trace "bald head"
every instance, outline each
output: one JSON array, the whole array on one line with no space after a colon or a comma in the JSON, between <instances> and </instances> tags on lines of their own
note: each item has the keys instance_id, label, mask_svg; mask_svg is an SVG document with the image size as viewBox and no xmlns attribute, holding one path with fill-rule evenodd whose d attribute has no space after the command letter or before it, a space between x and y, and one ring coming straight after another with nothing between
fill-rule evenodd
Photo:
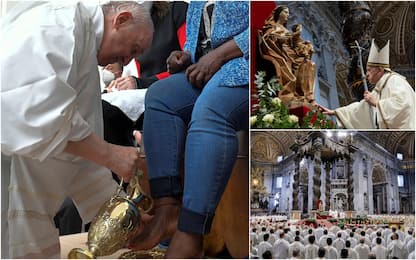
<instances>
[{"instance_id":1,"label":"bald head","mask_svg":"<svg viewBox=\"0 0 416 260\"><path fill-rule=\"evenodd\" d=\"M152 41L154 28L149 11L147 8L133 1L112 1L103 5L102 8L104 15L104 31L102 41L97 56L98 61L100 65L104 66L108 64L118 62L124 65L127 65L131 59L140 55L148 48L150 47Z\"/></svg>"},{"instance_id":2,"label":"bald head","mask_svg":"<svg viewBox=\"0 0 416 260\"><path fill-rule=\"evenodd\" d=\"M110 1L110 2L103 4L102 7L105 16L111 14L115 15L122 12L130 12L132 15L132 23L135 25L142 25L147 28L151 29L153 32L153 25L150 14L149 7L148 5L140 4L134 1Z\"/></svg>"}]
</instances>

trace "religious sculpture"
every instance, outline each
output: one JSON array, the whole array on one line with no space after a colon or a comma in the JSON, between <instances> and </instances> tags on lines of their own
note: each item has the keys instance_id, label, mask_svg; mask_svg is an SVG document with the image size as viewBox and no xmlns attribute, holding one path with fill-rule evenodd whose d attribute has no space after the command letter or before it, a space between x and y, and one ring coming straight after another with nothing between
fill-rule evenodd
<instances>
[{"instance_id":1,"label":"religious sculpture","mask_svg":"<svg viewBox=\"0 0 416 260\"><path fill-rule=\"evenodd\" d=\"M357 41L363 48L362 55L362 61L367 61L372 38L371 33L373 29L374 20L372 14L372 12L367 2L361 1L344 1L339 3L339 5L343 18L341 28L344 46L345 46L350 54L351 59L347 78L347 82L351 90L354 101L359 101L363 98L364 90L364 85L362 80L363 76L358 64L359 64L359 57L355 42ZM363 66L364 72L366 69L366 63L364 62ZM370 83L369 88L371 92L373 87Z\"/></svg>"},{"instance_id":2,"label":"religious sculpture","mask_svg":"<svg viewBox=\"0 0 416 260\"><path fill-rule=\"evenodd\" d=\"M340 211L344 211L345 207L345 202L343 198L341 197L340 196L337 202L337 210Z\"/></svg>"},{"instance_id":3,"label":"religious sculpture","mask_svg":"<svg viewBox=\"0 0 416 260\"><path fill-rule=\"evenodd\" d=\"M314 95L315 70L315 64L310 60L314 50L312 43L301 38L302 26L299 24L293 26L291 32L286 28L289 12L288 7L283 5L274 9L271 15L267 18L263 27L258 33L259 47L259 51L262 58L271 62L274 66L275 72L282 87L278 95L284 104L289 108L293 108L301 106L306 106L311 108L315 104Z\"/></svg>"}]
</instances>

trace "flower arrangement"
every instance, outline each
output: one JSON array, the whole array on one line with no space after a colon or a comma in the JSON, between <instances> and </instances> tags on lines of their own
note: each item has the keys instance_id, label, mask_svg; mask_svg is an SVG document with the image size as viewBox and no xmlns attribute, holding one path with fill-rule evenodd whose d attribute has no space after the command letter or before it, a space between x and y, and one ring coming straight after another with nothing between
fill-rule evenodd
<instances>
[{"instance_id":1,"label":"flower arrangement","mask_svg":"<svg viewBox=\"0 0 416 260\"><path fill-rule=\"evenodd\" d=\"M281 87L276 76L274 76L268 81L264 83L266 74L263 70L256 73L254 82L257 89L257 93L254 97L258 100L258 104L253 105L254 114L250 118L250 126L253 128L306 128L310 129L335 128L334 122L328 119L326 115L325 115L317 109L308 112L306 116L301 120L295 115L289 114L289 111L278 97L278 93L281 89Z\"/></svg>"},{"instance_id":2,"label":"flower arrangement","mask_svg":"<svg viewBox=\"0 0 416 260\"><path fill-rule=\"evenodd\" d=\"M278 93L281 89L281 86L275 76L271 78L268 82L264 83L264 78L267 74L263 71L259 71L255 76L256 78L254 82L256 84L257 92L257 96L259 103L253 106L253 110L257 112L250 117L250 124L252 128L299 128L299 120L297 116L293 115L289 115L289 111L278 97Z\"/></svg>"},{"instance_id":3,"label":"flower arrangement","mask_svg":"<svg viewBox=\"0 0 416 260\"><path fill-rule=\"evenodd\" d=\"M321 112L318 110L314 110L316 111L309 111L303 119L302 121L301 128L320 129L334 129L335 125L333 121L327 119L326 115L325 115Z\"/></svg>"}]
</instances>

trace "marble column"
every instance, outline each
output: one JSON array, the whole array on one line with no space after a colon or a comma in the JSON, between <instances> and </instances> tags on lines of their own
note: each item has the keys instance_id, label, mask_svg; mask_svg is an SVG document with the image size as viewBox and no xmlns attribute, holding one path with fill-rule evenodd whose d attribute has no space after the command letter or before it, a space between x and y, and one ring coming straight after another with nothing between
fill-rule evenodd
<instances>
[{"instance_id":1,"label":"marble column","mask_svg":"<svg viewBox=\"0 0 416 260\"><path fill-rule=\"evenodd\" d=\"M381 204L382 202L381 212L383 212L387 213L387 203L386 190L386 186L385 183L382 187L382 197Z\"/></svg>"},{"instance_id":2,"label":"marble column","mask_svg":"<svg viewBox=\"0 0 416 260\"><path fill-rule=\"evenodd\" d=\"M299 210L299 204L298 200L299 188L300 170L300 164L301 158L299 154L297 154L295 158L295 171L293 177L293 183L292 185L293 189L292 210Z\"/></svg>"},{"instance_id":3,"label":"marble column","mask_svg":"<svg viewBox=\"0 0 416 260\"><path fill-rule=\"evenodd\" d=\"M325 183L325 209L327 212L330 208L330 178L331 164L330 162L326 162L325 167L326 174Z\"/></svg>"},{"instance_id":4,"label":"marble column","mask_svg":"<svg viewBox=\"0 0 416 260\"><path fill-rule=\"evenodd\" d=\"M323 143L321 137L316 137L313 141L314 156L313 175L313 202L312 209L317 209L318 201L319 199L320 201L321 193L321 151Z\"/></svg>"},{"instance_id":5,"label":"marble column","mask_svg":"<svg viewBox=\"0 0 416 260\"><path fill-rule=\"evenodd\" d=\"M353 180L354 180L353 176L352 165L353 161L351 157L352 156L348 156L347 161L348 172L347 191L348 198L347 199L348 203L347 208L349 211L354 211L354 189Z\"/></svg>"},{"instance_id":6,"label":"marble column","mask_svg":"<svg viewBox=\"0 0 416 260\"><path fill-rule=\"evenodd\" d=\"M367 191L369 203L368 204L368 213L370 214L374 214L374 203L373 184L372 180L373 174L373 164L371 160L367 160L367 164L366 169L367 169L368 183L367 181L368 186Z\"/></svg>"}]
</instances>

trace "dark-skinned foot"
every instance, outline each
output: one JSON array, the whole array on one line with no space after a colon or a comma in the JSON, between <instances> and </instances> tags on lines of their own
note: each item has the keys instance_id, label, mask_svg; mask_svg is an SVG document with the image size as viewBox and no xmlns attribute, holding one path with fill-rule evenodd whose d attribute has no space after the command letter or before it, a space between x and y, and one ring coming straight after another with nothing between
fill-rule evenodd
<instances>
[{"instance_id":1,"label":"dark-skinned foot","mask_svg":"<svg viewBox=\"0 0 416 260\"><path fill-rule=\"evenodd\" d=\"M165 258L173 259L177 259L202 258L203 254L203 234L195 234L184 232L177 230L174 235L169 245L168 249L166 253Z\"/></svg>"},{"instance_id":2,"label":"dark-skinned foot","mask_svg":"<svg viewBox=\"0 0 416 260\"><path fill-rule=\"evenodd\" d=\"M177 224L181 203L179 199L171 197L163 197L165 198L154 199L154 215L150 222L147 223L140 235L131 241L129 248L133 250L145 250L150 249L154 247L161 241L168 238L171 238L177 229Z\"/></svg>"}]
</instances>

